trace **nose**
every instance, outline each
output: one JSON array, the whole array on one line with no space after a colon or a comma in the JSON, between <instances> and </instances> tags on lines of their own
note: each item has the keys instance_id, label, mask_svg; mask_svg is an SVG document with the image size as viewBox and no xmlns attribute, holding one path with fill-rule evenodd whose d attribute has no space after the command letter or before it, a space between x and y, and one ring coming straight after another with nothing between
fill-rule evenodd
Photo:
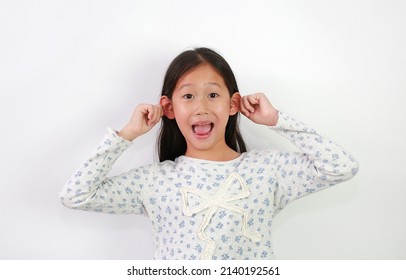
<instances>
[{"instance_id":1,"label":"nose","mask_svg":"<svg viewBox=\"0 0 406 280\"><path fill-rule=\"evenodd\" d=\"M209 113L209 110L210 108L208 100L205 98L198 98L197 102L196 103L196 115L205 115Z\"/></svg>"}]
</instances>

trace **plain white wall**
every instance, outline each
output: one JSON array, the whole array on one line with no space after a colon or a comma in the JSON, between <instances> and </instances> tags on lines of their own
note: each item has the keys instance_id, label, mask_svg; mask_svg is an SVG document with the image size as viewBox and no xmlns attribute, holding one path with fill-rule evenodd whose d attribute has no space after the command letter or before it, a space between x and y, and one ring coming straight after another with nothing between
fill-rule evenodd
<instances>
[{"instance_id":1,"label":"plain white wall","mask_svg":"<svg viewBox=\"0 0 406 280\"><path fill-rule=\"evenodd\" d=\"M303 1L299 0L271 1L221 1L215 0L193 1L125 1L77 0L21 1L1 0L0 5L0 77L1 111L0 259L150 259L154 253L150 222L147 218L130 215L109 215L69 210L61 205L58 196L63 185L74 171L99 143L107 126L119 129L125 124L135 106L141 102L155 103L158 99L164 73L171 60L181 51L194 46L209 46L220 52L230 63L237 77L242 94L264 91L276 107L311 125L321 133L335 140L356 156L360 163L360 172L353 180L297 201L289 206L276 218L273 229L275 253L278 259L406 259L406 174L405 170L406 115L404 107L406 103L406 2L390 0ZM136 141L117 163L112 173L118 173L153 160L156 129ZM296 149L287 140L242 118L241 126L250 148L275 147L279 149Z\"/></svg>"}]
</instances>

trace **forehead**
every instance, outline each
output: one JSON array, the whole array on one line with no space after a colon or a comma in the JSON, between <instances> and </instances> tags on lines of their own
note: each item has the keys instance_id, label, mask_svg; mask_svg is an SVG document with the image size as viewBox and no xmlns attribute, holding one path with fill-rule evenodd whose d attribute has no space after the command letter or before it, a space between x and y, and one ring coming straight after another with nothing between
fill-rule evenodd
<instances>
[{"instance_id":1,"label":"forehead","mask_svg":"<svg viewBox=\"0 0 406 280\"><path fill-rule=\"evenodd\" d=\"M225 88L224 80L220 74L210 64L204 63L195 68L188 72L180 78L174 90L178 90L185 87L189 87L205 85L210 86L217 86L223 88Z\"/></svg>"}]
</instances>

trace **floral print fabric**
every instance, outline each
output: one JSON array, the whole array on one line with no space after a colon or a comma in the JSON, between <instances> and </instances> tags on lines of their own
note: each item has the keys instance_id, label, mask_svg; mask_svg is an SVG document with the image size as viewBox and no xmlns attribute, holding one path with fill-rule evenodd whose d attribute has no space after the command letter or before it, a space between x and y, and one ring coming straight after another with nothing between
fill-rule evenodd
<instances>
[{"instance_id":1,"label":"floral print fabric","mask_svg":"<svg viewBox=\"0 0 406 280\"><path fill-rule=\"evenodd\" d=\"M271 128L288 139L299 148L301 152L285 152L270 150L252 151L242 154L234 160L222 162L209 161L181 156L174 161L168 161L141 166L118 176L106 177L115 161L132 143L118 137L113 130L109 128L101 144L66 184L61 194L62 203L69 208L115 214L124 213L147 215L152 221L155 238L155 259L274 259L271 237L272 221L276 214L288 204L296 199L347 180L354 176L358 170L358 163L353 157L334 142L321 136L314 130L280 111L278 124Z\"/></svg>"}]
</instances>

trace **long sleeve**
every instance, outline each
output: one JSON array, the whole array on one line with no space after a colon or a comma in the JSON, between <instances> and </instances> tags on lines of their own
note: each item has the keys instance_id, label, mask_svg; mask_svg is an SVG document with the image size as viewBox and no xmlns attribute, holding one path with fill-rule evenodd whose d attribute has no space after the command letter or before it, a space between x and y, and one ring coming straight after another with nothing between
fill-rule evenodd
<instances>
[{"instance_id":1,"label":"long sleeve","mask_svg":"<svg viewBox=\"0 0 406 280\"><path fill-rule=\"evenodd\" d=\"M148 184L150 175L150 170L149 165L134 169L126 173L113 177L107 177L114 163L118 158L132 143L119 137L110 127L106 133L103 140L95 151L71 177L64 187L60 195L61 201L65 206L69 208L108 213L123 213L146 214L143 205L142 200L148 188Z\"/></svg>"},{"instance_id":2,"label":"long sleeve","mask_svg":"<svg viewBox=\"0 0 406 280\"><path fill-rule=\"evenodd\" d=\"M280 152L274 159L275 172L282 191L275 193L275 207L277 211L281 209L291 201L306 195L345 181L353 177L358 171L358 162L347 152L336 143L320 135L313 129L307 126L303 123L295 120L286 113L280 112L278 123L273 129L282 136L290 140L301 152L297 153L287 152Z\"/></svg>"}]
</instances>

